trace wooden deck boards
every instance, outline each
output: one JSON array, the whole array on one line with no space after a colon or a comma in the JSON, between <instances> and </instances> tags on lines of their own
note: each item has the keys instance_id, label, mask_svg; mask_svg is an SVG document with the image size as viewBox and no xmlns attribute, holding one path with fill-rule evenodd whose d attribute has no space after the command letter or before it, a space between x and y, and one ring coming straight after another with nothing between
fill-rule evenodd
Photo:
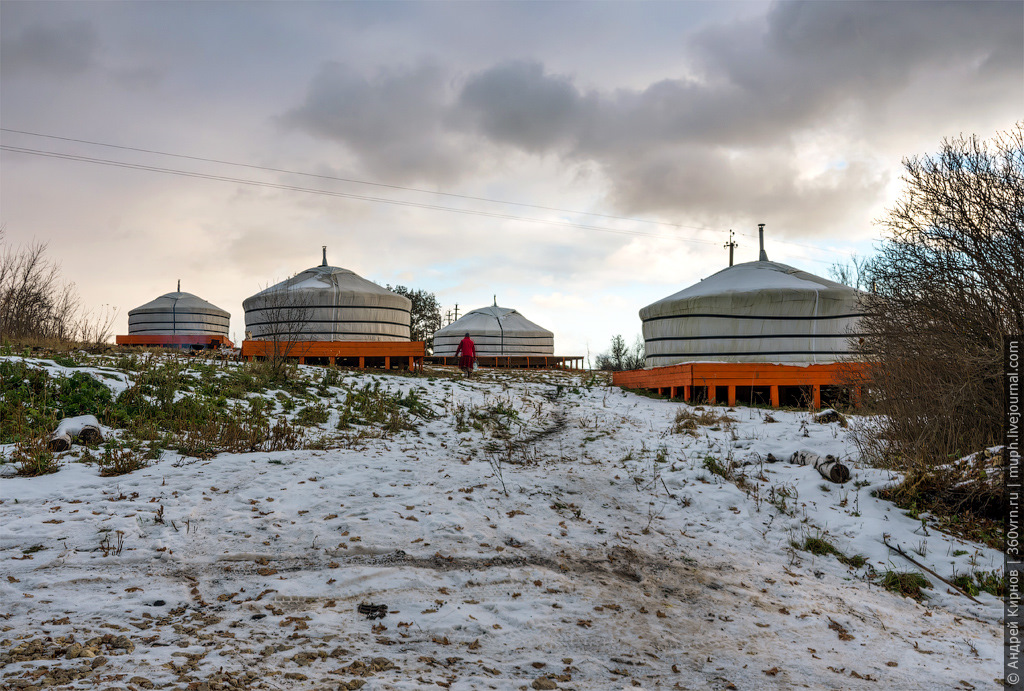
<instances>
[{"instance_id":1,"label":"wooden deck boards","mask_svg":"<svg viewBox=\"0 0 1024 691\"><path fill-rule=\"evenodd\" d=\"M150 335L131 334L127 335L117 335L115 340L117 345L127 346L160 347L174 348L179 347L206 347L210 348L225 347L233 347L233 343L225 336L219 335L176 335L160 334Z\"/></svg>"}]
</instances>

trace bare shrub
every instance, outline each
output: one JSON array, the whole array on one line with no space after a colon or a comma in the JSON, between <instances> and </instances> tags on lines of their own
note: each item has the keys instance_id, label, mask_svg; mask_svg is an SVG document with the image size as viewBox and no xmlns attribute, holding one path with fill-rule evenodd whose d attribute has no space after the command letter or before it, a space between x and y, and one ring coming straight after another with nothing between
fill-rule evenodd
<instances>
[{"instance_id":1,"label":"bare shrub","mask_svg":"<svg viewBox=\"0 0 1024 691\"><path fill-rule=\"evenodd\" d=\"M42 241L23 246L13 246L6 241L6 228L0 225L0 337L8 343L52 345L74 343L94 344L108 341L117 312L113 309L94 311L83 311L74 283L62 279L59 263L47 256L48 245Z\"/></svg>"},{"instance_id":2,"label":"bare shrub","mask_svg":"<svg viewBox=\"0 0 1024 691\"><path fill-rule=\"evenodd\" d=\"M6 341L21 341L25 339L54 339L60 341L73 340L75 329L75 317L80 304L73 283L62 281L59 264L47 257L47 243L38 242L16 248L5 241L5 229L0 229L0 331Z\"/></svg>"},{"instance_id":3,"label":"bare shrub","mask_svg":"<svg viewBox=\"0 0 1024 691\"><path fill-rule=\"evenodd\" d=\"M288 380L295 370L290 367L290 359L305 355L309 338L308 330L314 313L311 294L285 285L272 290L269 286L252 299L260 301L251 309L259 314L251 325L253 337L271 343L264 363L270 379L277 381Z\"/></svg>"},{"instance_id":4,"label":"bare shrub","mask_svg":"<svg viewBox=\"0 0 1024 691\"><path fill-rule=\"evenodd\" d=\"M150 463L142 451L132 446L112 442L104 450L98 461L100 468L99 474L104 477L117 476L126 474L147 467Z\"/></svg>"},{"instance_id":5,"label":"bare shrub","mask_svg":"<svg viewBox=\"0 0 1024 691\"><path fill-rule=\"evenodd\" d=\"M9 461L17 465L17 473L21 476L32 477L57 472L60 466L55 456L48 448L48 438L44 436L26 438L17 443L12 450Z\"/></svg>"},{"instance_id":6,"label":"bare shrub","mask_svg":"<svg viewBox=\"0 0 1024 691\"><path fill-rule=\"evenodd\" d=\"M1003 345L1007 335L1024 332L1024 123L986 143L975 136L944 139L938 153L904 160L905 193L880 224L889 232L870 268L875 290L865 299L864 350L872 363L871 380L882 421L877 433L889 462L896 467L924 471L974 450L999 443L1003 405L1002 368Z\"/></svg>"}]
</instances>

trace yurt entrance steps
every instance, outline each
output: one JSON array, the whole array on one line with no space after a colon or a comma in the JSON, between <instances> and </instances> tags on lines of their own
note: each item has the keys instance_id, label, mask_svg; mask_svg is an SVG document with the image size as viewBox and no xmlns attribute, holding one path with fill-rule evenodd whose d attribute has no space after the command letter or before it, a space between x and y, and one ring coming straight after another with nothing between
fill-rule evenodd
<instances>
[{"instance_id":1,"label":"yurt entrance steps","mask_svg":"<svg viewBox=\"0 0 1024 691\"><path fill-rule=\"evenodd\" d=\"M583 356L530 355L532 356L480 356L476 358L479 366L484 367L516 369L558 369L583 370ZM431 364L457 366L460 358L440 356L432 356L427 358L427 362Z\"/></svg>"},{"instance_id":2,"label":"yurt entrance steps","mask_svg":"<svg viewBox=\"0 0 1024 691\"><path fill-rule=\"evenodd\" d=\"M645 389L689 402L700 401L713 404L721 400L731 406L738 402L769 405L776 407L783 405L821 407L823 387L830 394L838 398L844 398L854 405L858 405L866 375L867 363L834 363L803 366L759 363L727 363L703 362L666 366L649 369L618 372L613 373L613 384L622 388Z\"/></svg>"},{"instance_id":3,"label":"yurt entrance steps","mask_svg":"<svg viewBox=\"0 0 1024 691\"><path fill-rule=\"evenodd\" d=\"M224 347L233 347L233 343L225 336L219 335L182 335L160 334L151 335L129 334L129 335L116 335L116 344L120 346L131 346L173 348L210 349Z\"/></svg>"},{"instance_id":4,"label":"yurt entrance steps","mask_svg":"<svg viewBox=\"0 0 1024 691\"><path fill-rule=\"evenodd\" d=\"M389 369L393 366L411 371L422 370L426 344L422 341L291 341L246 340L242 342L241 356L244 360L265 359L274 355L295 360L300 364L319 364L357 367L361 369L368 367Z\"/></svg>"}]
</instances>

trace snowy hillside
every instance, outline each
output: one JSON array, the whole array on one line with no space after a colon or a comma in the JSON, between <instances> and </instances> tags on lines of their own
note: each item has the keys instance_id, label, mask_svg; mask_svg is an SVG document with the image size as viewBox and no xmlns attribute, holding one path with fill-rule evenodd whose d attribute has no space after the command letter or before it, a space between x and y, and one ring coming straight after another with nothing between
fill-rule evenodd
<instances>
[{"instance_id":1,"label":"snowy hillside","mask_svg":"<svg viewBox=\"0 0 1024 691\"><path fill-rule=\"evenodd\" d=\"M0 480L0 688L21 689L63 684L65 688L468 689L727 689L922 689L990 687L1002 671L1002 601L982 591L974 603L932 576L920 602L889 592L878 584L885 571L921 570L883 545L883 538L949 580L958 574L1001 570L1002 554L940 533L872 495L891 475L858 465L849 427L814 422L810 413L722 407L702 409L622 392L596 374L485 372L469 380L429 367L425 376L348 373L324 380L324 369L302 367L310 385L304 393L254 392L219 404L230 408L258 398L293 425L289 444L301 449L191 456L164 449L148 466L123 475L100 476L100 449L67 451L57 473ZM844 485L829 484L812 467L760 462L769 454L784 459L800 449L847 459L854 477ZM97 361L83 368L28 361L55 374L92 371L116 394L132 389L134 374ZM387 615L373 620L356 610L361 604L386 605ZM839 555L807 552L808 540L834 546ZM224 365L211 376L222 377L241 365ZM173 398L200 395L198 384Z\"/></svg>"}]
</instances>

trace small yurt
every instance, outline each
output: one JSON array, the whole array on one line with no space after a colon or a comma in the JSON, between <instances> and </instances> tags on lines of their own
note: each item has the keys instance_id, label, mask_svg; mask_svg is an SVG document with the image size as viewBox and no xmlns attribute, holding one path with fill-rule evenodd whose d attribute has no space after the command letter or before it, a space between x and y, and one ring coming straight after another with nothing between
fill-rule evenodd
<instances>
[{"instance_id":1,"label":"small yurt","mask_svg":"<svg viewBox=\"0 0 1024 691\"><path fill-rule=\"evenodd\" d=\"M325 248L323 263L267 288L243 301L247 339L262 340L286 339L296 341L410 341L411 300L365 279L347 269L327 265Z\"/></svg>"},{"instance_id":2,"label":"small yurt","mask_svg":"<svg viewBox=\"0 0 1024 691\"><path fill-rule=\"evenodd\" d=\"M858 305L860 291L787 265L769 261L764 251L763 240L760 260L730 266L681 291L640 309L647 368L690 362L736 362L798 364L820 364L836 362L851 352L851 338L856 339L858 319L861 315Z\"/></svg>"},{"instance_id":3,"label":"small yurt","mask_svg":"<svg viewBox=\"0 0 1024 691\"><path fill-rule=\"evenodd\" d=\"M468 332L474 343L477 356L550 356L554 354L553 333L528 320L515 310L494 305L474 310L434 333L433 356L438 357L454 357L458 344Z\"/></svg>"},{"instance_id":4,"label":"small yurt","mask_svg":"<svg viewBox=\"0 0 1024 691\"><path fill-rule=\"evenodd\" d=\"M192 294L180 291L180 281L178 291L165 294L128 312L128 336L227 336L229 327L230 313Z\"/></svg>"}]
</instances>

